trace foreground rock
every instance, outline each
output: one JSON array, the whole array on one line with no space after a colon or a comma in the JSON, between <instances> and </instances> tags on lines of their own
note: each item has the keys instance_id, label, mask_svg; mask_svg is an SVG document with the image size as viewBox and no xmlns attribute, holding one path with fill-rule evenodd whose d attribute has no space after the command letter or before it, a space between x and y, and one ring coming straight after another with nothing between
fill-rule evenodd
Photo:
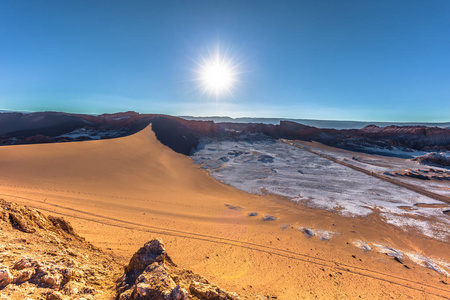
<instances>
[{"instance_id":1,"label":"foreground rock","mask_svg":"<svg viewBox=\"0 0 450 300\"><path fill-rule=\"evenodd\" d=\"M108 255L91 245L75 233L71 225L63 219L51 216L47 217L38 211L27 207L0 200L0 299L106 299L114 297L114 281L121 273L121 264Z\"/></svg>"},{"instance_id":2,"label":"foreground rock","mask_svg":"<svg viewBox=\"0 0 450 300\"><path fill-rule=\"evenodd\" d=\"M36 210L0 199L0 299L37 299L41 300L98 299L119 299L123 300L136 299L170 300L189 299L231 300L240 299L236 294L224 291L201 276L188 270L177 267L166 253L163 242L158 239L151 240L135 253L124 270L122 264L89 243L75 233L71 225L62 218L46 216Z\"/></svg>"},{"instance_id":3,"label":"foreground rock","mask_svg":"<svg viewBox=\"0 0 450 300\"><path fill-rule=\"evenodd\" d=\"M203 277L188 270L177 267L166 253L163 242L159 239L155 239L148 242L134 254L129 263L125 269L125 274L118 280L117 287L117 299L122 300L141 299L164 300L196 299L215 300L230 300L239 299L237 294L225 291L213 284Z\"/></svg>"}]
</instances>

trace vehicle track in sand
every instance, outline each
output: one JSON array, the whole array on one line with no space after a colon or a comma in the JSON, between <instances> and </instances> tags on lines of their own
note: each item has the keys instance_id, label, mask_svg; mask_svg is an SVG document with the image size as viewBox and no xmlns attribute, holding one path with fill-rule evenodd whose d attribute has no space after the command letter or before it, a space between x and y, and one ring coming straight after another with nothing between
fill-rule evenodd
<instances>
[{"instance_id":1,"label":"vehicle track in sand","mask_svg":"<svg viewBox=\"0 0 450 300\"><path fill-rule=\"evenodd\" d=\"M77 200L81 199L86 200L92 200L88 198L83 198L79 195L83 195L87 197L100 197L104 199L130 200L134 200L154 203L167 204L175 206L195 209L196 208L200 208L203 210L216 211L208 207L194 205L192 204L185 204L173 202L162 200L150 199L146 198L126 197L122 196L108 195L96 193L71 190L61 189L53 189L38 187L33 187L16 185L10 184L0 183L0 186L4 186L10 188L22 188L32 190L34 194L47 195L47 191L52 192L65 193L66 195L60 197ZM122 205L124 209L128 206ZM104 202L99 201L100 204ZM118 206L120 204L114 204Z\"/></svg>"},{"instance_id":2,"label":"vehicle track in sand","mask_svg":"<svg viewBox=\"0 0 450 300\"><path fill-rule=\"evenodd\" d=\"M33 199L28 197L20 197L16 195L6 194L0 194L1 195L15 198L22 202L31 202L36 205L25 204L28 206L37 209L64 216L83 220L109 226L132 230L182 238L199 240L199 241L239 247L258 252L303 262L329 268L356 275L396 285L420 292L426 293L440 298L447 299L450 297L450 291L447 289L425 284L386 273L378 271L346 264L326 259L292 251L240 240L213 236L197 233L142 224L115 218L89 212ZM63 211L57 212L48 208L53 207ZM83 215L78 215L70 214L69 211Z\"/></svg>"}]
</instances>

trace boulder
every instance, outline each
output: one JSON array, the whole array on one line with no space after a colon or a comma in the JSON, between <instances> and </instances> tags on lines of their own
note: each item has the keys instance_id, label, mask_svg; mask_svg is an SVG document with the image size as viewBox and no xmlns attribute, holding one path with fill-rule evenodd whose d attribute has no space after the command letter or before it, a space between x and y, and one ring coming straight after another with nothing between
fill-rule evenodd
<instances>
[{"instance_id":1,"label":"boulder","mask_svg":"<svg viewBox=\"0 0 450 300\"><path fill-rule=\"evenodd\" d=\"M125 268L126 275L126 279L127 283L131 283L135 281L138 276L150 265L155 262L162 263L167 259L171 263L172 263L171 259L167 256L163 242L159 239L154 239L149 241L134 254L129 263Z\"/></svg>"},{"instance_id":2,"label":"boulder","mask_svg":"<svg viewBox=\"0 0 450 300\"><path fill-rule=\"evenodd\" d=\"M235 300L240 298L236 294L228 292L209 282L203 277L188 270L179 268L175 265L167 254L162 240L155 239L148 242L135 253L128 264L125 268L125 274L118 279L117 284L117 300L144 300L148 299L157 300L182 300L186 299L221 300Z\"/></svg>"}]
</instances>

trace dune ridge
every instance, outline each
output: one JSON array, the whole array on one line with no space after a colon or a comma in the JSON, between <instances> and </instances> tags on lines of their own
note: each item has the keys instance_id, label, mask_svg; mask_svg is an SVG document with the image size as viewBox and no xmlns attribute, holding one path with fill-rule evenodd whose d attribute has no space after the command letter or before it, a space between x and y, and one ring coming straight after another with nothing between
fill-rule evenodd
<instances>
[{"instance_id":1,"label":"dune ridge","mask_svg":"<svg viewBox=\"0 0 450 300\"><path fill-rule=\"evenodd\" d=\"M427 254L449 260L446 244L438 241L404 233L393 226L379 221L376 215L366 218L347 218L323 210L311 209L272 195L251 195L220 183L192 163L191 159L159 143L150 126L135 134L115 139L55 144L23 145L0 147L0 197L64 216L70 221L77 232L95 245L120 258L124 259L156 234L164 238L167 248L174 260L198 273L203 274L227 290L232 290L249 299L259 295L281 299L307 299L315 297L326 299L339 297L356 298L381 298L385 297L427 299L448 297L448 279L443 275L426 268L414 265L407 258L400 264L390 256L373 251L364 251L352 245L353 240L384 243L398 249L419 249ZM307 238L298 227L332 231L337 234L326 241L315 237ZM274 221L260 220L266 214L276 217ZM257 217L248 217L247 212L259 212ZM237 211L229 206L242 208ZM379 230L373 231L375 225Z\"/></svg>"}]
</instances>

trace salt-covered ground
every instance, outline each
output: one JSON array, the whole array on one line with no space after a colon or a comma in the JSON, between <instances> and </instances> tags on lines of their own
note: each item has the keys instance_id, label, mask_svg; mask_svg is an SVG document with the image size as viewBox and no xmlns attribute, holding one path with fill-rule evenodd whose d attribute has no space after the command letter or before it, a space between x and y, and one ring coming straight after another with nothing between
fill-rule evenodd
<instances>
[{"instance_id":1,"label":"salt-covered ground","mask_svg":"<svg viewBox=\"0 0 450 300\"><path fill-rule=\"evenodd\" d=\"M282 142L263 139L251 139L247 141L221 141L215 142L205 139L191 156L194 162L210 172L213 177L224 183L244 191L257 194L269 193L283 196L307 206L329 210L347 216L366 216L378 210L382 219L386 222L400 227L406 230L410 229L418 230L425 235L443 240L450 240L450 217L442 212L447 208L444 203L338 164L327 159ZM433 204L427 206L415 204Z\"/></svg>"},{"instance_id":2,"label":"salt-covered ground","mask_svg":"<svg viewBox=\"0 0 450 300\"><path fill-rule=\"evenodd\" d=\"M67 137L70 138L75 139L83 137L89 137L90 139L97 140L107 137L110 138L118 137L125 134L127 130L102 130L92 129L80 128L71 132L63 134L56 137L61 138Z\"/></svg>"},{"instance_id":3,"label":"salt-covered ground","mask_svg":"<svg viewBox=\"0 0 450 300\"><path fill-rule=\"evenodd\" d=\"M449 170L445 168L433 166L424 165L410 159L400 159L401 155L384 156L358 152L354 152L330 147L321 147L319 146L315 147L316 144L307 142L295 141L294 144L298 144L303 147L313 150L318 153L324 154L345 162L375 173L384 174L387 172L393 174L407 170L414 170L418 171L430 169L430 168L447 173ZM435 193L450 197L450 180L433 180L435 181L415 179L409 177L399 176L395 176L396 180L421 187L423 189ZM409 152L412 158L414 157L426 154L426 152L416 152ZM450 153L441 153L443 154L450 157Z\"/></svg>"}]
</instances>

